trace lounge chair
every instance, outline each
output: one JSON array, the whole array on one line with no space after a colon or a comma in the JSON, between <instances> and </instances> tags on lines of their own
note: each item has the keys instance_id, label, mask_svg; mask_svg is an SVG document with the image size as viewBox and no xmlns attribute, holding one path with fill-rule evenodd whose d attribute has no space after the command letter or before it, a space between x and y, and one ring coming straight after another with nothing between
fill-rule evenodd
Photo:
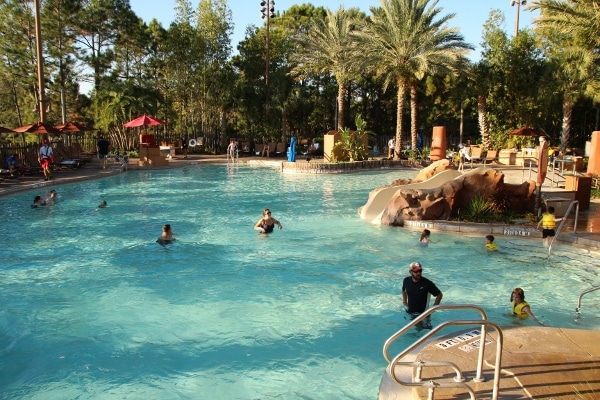
<instances>
[{"instance_id":1,"label":"lounge chair","mask_svg":"<svg viewBox=\"0 0 600 400\"><path fill-rule=\"evenodd\" d=\"M73 145L72 145L67 148L67 150L71 158L76 159L82 160L84 164L85 163L90 162L93 158L93 154L89 153L83 153L79 152L77 148Z\"/></svg>"},{"instance_id":2,"label":"lounge chair","mask_svg":"<svg viewBox=\"0 0 600 400\"><path fill-rule=\"evenodd\" d=\"M484 168L487 163L492 163L496 158L498 154L498 151L496 150L488 150L486 154L486 156L483 160L484 164Z\"/></svg>"},{"instance_id":3,"label":"lounge chair","mask_svg":"<svg viewBox=\"0 0 600 400\"><path fill-rule=\"evenodd\" d=\"M54 163L57 166L63 168L79 168L83 164L83 160L75 159L70 158L69 154L63 146L58 145L54 147L53 152L55 160Z\"/></svg>"},{"instance_id":4,"label":"lounge chair","mask_svg":"<svg viewBox=\"0 0 600 400\"><path fill-rule=\"evenodd\" d=\"M24 160L27 165L28 170L32 173L42 173L43 171L38 159L38 155L32 152L28 152L24 154Z\"/></svg>"},{"instance_id":5,"label":"lounge chair","mask_svg":"<svg viewBox=\"0 0 600 400\"><path fill-rule=\"evenodd\" d=\"M482 162L482 156L483 148L479 146L470 146L470 156L471 170L473 167L473 162L480 163Z\"/></svg>"},{"instance_id":6,"label":"lounge chair","mask_svg":"<svg viewBox=\"0 0 600 400\"><path fill-rule=\"evenodd\" d=\"M274 148L275 150L275 156L285 156L286 154L287 146L285 142L278 142Z\"/></svg>"}]
</instances>

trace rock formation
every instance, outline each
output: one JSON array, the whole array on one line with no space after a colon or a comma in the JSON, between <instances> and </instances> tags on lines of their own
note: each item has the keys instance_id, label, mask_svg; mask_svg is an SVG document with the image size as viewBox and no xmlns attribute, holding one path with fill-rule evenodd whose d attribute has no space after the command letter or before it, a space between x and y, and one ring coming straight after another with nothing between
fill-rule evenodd
<instances>
[{"instance_id":1,"label":"rock formation","mask_svg":"<svg viewBox=\"0 0 600 400\"><path fill-rule=\"evenodd\" d=\"M528 181L518 185L504 183L504 174L493 169L487 168L478 168L468 172L461 176L447 182L436 188L428 189L403 189L399 184L398 189L381 214L381 225L403 226L405 220L448 220L456 210L468 208L472 200L479 194L488 199L494 194L500 193L502 198L506 201L509 209L516 212L533 212L535 204L535 181Z\"/></svg>"}]
</instances>

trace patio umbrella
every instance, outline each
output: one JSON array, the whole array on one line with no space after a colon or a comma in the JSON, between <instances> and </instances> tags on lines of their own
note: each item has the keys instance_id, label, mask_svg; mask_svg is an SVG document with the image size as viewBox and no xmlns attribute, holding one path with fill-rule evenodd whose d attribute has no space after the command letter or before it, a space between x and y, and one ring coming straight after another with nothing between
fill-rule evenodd
<instances>
[{"instance_id":1,"label":"patio umbrella","mask_svg":"<svg viewBox=\"0 0 600 400\"><path fill-rule=\"evenodd\" d=\"M78 122L66 122L66 123L54 126L54 128L64 133L76 133L81 132L92 131L97 130L97 129Z\"/></svg>"},{"instance_id":2,"label":"patio umbrella","mask_svg":"<svg viewBox=\"0 0 600 400\"><path fill-rule=\"evenodd\" d=\"M543 136L547 136L545 132L529 127L522 127L509 132L510 137L511 136L530 136L534 137Z\"/></svg>"},{"instance_id":3,"label":"patio umbrella","mask_svg":"<svg viewBox=\"0 0 600 400\"><path fill-rule=\"evenodd\" d=\"M54 134L54 135L62 133L51 125L46 123L39 122L19 127L14 129L14 132L25 133L32 133L44 135Z\"/></svg>"},{"instance_id":4,"label":"patio umbrella","mask_svg":"<svg viewBox=\"0 0 600 400\"><path fill-rule=\"evenodd\" d=\"M157 125L161 125L165 124L165 122L146 115L145 114L141 116L124 124L124 127L128 128L145 126L147 125L152 126Z\"/></svg>"},{"instance_id":5,"label":"patio umbrella","mask_svg":"<svg viewBox=\"0 0 600 400\"><path fill-rule=\"evenodd\" d=\"M16 132L8 128L6 128L2 126L0 126L0 134L5 133L13 133Z\"/></svg>"}]
</instances>

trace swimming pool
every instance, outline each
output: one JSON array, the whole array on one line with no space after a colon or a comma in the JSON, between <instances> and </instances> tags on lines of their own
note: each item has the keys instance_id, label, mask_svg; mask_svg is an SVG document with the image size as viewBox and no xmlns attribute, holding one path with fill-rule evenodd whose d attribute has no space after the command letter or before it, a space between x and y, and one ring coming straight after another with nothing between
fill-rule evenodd
<instances>
[{"instance_id":1,"label":"swimming pool","mask_svg":"<svg viewBox=\"0 0 600 400\"><path fill-rule=\"evenodd\" d=\"M444 293L444 303L474 303L484 307L492 319L507 326L515 322L503 315L508 310L511 288L522 286L536 316L550 326L598 329L600 320L591 310L596 301L593 292L584 298L581 320L573 320L578 292L598 283L597 253L556 244L550 259L539 240L498 237L499 253L486 254L483 239L433 232L432 239L441 241L424 248L416 245L420 231L375 226L360 220L356 209L365 203L369 190L398 178L414 176L414 171L393 170L341 175L287 176L266 167L193 166L177 170L130 172L106 179L56 187L60 199L55 205L37 209L28 208L35 193L27 193L0 200L5 243L0 250L0 399L71 398L294 399L375 399L385 366L381 351L384 341L405 323L399 288L411 261L421 261L425 276L435 281ZM251 228L268 206L285 228L264 238ZM164 223L170 223L179 241L165 248L154 243ZM102 199L109 203L106 209L95 208ZM413 341L421 334L414 332L406 340Z\"/></svg>"}]
</instances>

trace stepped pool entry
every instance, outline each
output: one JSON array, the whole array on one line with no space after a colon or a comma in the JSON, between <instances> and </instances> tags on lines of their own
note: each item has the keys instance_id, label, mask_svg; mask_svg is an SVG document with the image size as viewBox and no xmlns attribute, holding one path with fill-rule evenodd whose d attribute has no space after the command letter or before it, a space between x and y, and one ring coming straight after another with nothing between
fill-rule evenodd
<instances>
[{"instance_id":1,"label":"stepped pool entry","mask_svg":"<svg viewBox=\"0 0 600 400\"><path fill-rule=\"evenodd\" d=\"M178 398L243 399L258 398L375 399L386 362L380 354L384 341L406 323L399 293L410 262L421 261L425 275L436 283L444 293L443 303L476 304L484 308L490 318L502 325L534 323L506 317L512 288L523 287L536 316L549 326L582 329L599 329L600 318L594 310L595 296L585 297L580 320L573 317L579 293L597 283L597 253L558 244L549 258L540 240L497 236L498 252L486 253L483 238L433 232L435 243L426 248L417 246L420 231L378 226L360 219L357 211L372 189L400 178L413 178L415 170L391 170L350 174L297 176L279 174L273 168L214 165L171 170L130 172L106 179L54 187L60 195L57 204L32 210L29 206L37 192L24 193L0 200L0 212L5 223L5 244L0 250L0 398ZM266 207L284 226L266 238L252 229ZM170 223L178 241L166 248L154 243L165 223ZM412 342L422 335L415 329L406 340ZM108 208L96 209L102 199L108 202Z\"/></svg>"}]
</instances>

